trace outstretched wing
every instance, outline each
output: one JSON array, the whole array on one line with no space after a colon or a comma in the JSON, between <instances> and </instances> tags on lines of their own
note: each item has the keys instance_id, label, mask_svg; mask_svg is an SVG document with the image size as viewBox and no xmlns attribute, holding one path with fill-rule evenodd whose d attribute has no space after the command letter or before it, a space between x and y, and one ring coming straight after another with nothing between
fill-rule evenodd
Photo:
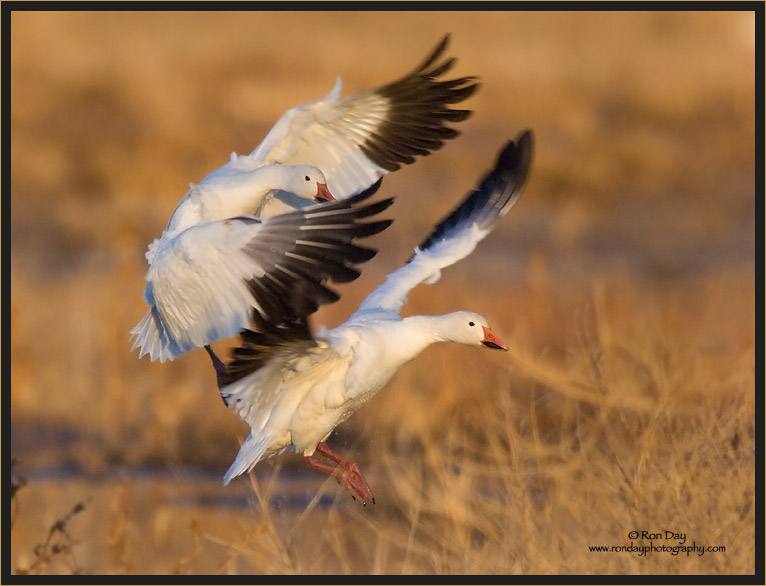
<instances>
[{"instance_id":1,"label":"outstretched wing","mask_svg":"<svg viewBox=\"0 0 766 586\"><path fill-rule=\"evenodd\" d=\"M358 220L380 213L392 203L392 198L369 204L363 202L377 190L378 183L371 188L348 200L324 204L263 220L247 216L191 227L160 247L147 274L146 300L151 309L132 332L136 339L133 347L154 359L171 359L190 350L233 335L248 327L253 309L263 321L279 323L316 310L319 305L336 301L339 296L325 285L327 278L339 283L354 280L361 273L353 266L371 259L377 251L354 244L354 240L378 233L390 225L392 220L362 222Z\"/></svg>"},{"instance_id":2,"label":"outstretched wing","mask_svg":"<svg viewBox=\"0 0 766 586\"><path fill-rule=\"evenodd\" d=\"M471 115L471 110L451 109L450 105L462 102L474 93L478 86L473 76L447 80L437 79L453 68L454 58L441 60L449 41L448 34L421 65L409 75L380 87L340 98L340 77L331 92L322 99L291 109L282 116L262 142L248 157L269 164L311 164L322 170L327 178L329 189L337 199L345 198L372 184L382 175L399 169L401 165L413 163L418 155L424 156L442 147L445 141L460 134L447 124L465 120ZM281 211L278 199L266 205L262 217Z\"/></svg>"},{"instance_id":3,"label":"outstretched wing","mask_svg":"<svg viewBox=\"0 0 766 586\"><path fill-rule=\"evenodd\" d=\"M450 265L469 255L480 241L489 234L499 219L504 216L518 199L527 177L532 155L532 132L527 130L520 134L516 141L509 141L501 151L494 167L481 181L475 190L468 194L461 204L438 224L433 231L417 248L407 264L387 276L386 281L368 296L361 305L358 312L373 310L399 311L411 290L420 283L432 283L439 279L441 269Z\"/></svg>"}]
</instances>

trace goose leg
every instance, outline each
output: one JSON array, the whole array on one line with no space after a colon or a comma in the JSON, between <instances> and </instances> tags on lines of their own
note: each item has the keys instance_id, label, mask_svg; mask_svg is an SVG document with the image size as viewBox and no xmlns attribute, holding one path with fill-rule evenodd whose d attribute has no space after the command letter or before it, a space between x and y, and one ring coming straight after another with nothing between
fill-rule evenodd
<instances>
[{"instance_id":1,"label":"goose leg","mask_svg":"<svg viewBox=\"0 0 766 586\"><path fill-rule=\"evenodd\" d=\"M332 476L351 493L352 497L356 500L358 498L365 506L368 499L375 505L375 501L370 488L360 471L356 463L346 459L332 451L324 441L317 445L316 452L338 464L338 466L333 466L324 464L316 459L314 455L303 458L310 467L323 473Z\"/></svg>"}]
</instances>

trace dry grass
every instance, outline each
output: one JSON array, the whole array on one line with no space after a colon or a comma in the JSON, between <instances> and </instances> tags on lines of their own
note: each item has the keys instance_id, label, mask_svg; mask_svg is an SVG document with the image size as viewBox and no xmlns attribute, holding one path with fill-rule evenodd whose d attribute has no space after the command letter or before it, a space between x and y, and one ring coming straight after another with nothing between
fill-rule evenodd
<instances>
[{"instance_id":1,"label":"dry grass","mask_svg":"<svg viewBox=\"0 0 766 586\"><path fill-rule=\"evenodd\" d=\"M755 569L755 428L754 19L745 13L464 13L371 14L367 13L123 14L87 13L13 13L11 32L11 108L10 399L14 478L10 570L20 573L162 573L749 574ZM382 250L356 282L342 288L342 301L317 313L315 324L337 325L477 179L504 140L525 126L536 129L538 147L531 182L521 202L469 259L445 272L441 283L413 291L406 312L440 313L464 308L482 312L512 349L506 354L448 346L431 347L330 439L359 461L378 504L361 508L331 480L305 469L294 454L273 458L225 489L219 483L246 430L221 404L205 353L195 351L169 364L152 364L129 353L128 332L141 316L145 246L159 234L186 185L223 163L230 151L248 152L286 108L323 95L340 73L347 93L402 75L449 30L459 75L479 75L483 82L461 136L442 151L386 179L380 195L397 195L392 228L374 240ZM686 533L688 544L726 547L702 554L591 552L588 546L648 545L649 539L630 539L631 530ZM654 538L654 546L678 542Z\"/></svg>"}]
</instances>

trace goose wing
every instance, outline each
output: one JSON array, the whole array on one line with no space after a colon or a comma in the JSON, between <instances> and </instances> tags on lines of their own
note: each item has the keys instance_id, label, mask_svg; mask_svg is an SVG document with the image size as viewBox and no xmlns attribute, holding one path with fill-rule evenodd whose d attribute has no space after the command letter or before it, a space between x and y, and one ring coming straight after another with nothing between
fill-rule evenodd
<instances>
[{"instance_id":1,"label":"goose wing","mask_svg":"<svg viewBox=\"0 0 766 586\"><path fill-rule=\"evenodd\" d=\"M319 305L336 301L339 296L323 283L329 278L338 283L354 280L361 273L353 266L373 258L377 251L354 244L354 240L376 234L390 225L391 220L364 222L358 220L380 213L392 203L392 198L369 204L363 202L376 191L379 183L359 195L342 201L324 204L263 220L249 216L239 217L188 228L172 239L155 247L154 258L146 277L145 299L150 307L145 317L131 332L135 338L133 349L140 348L140 354L164 361L222 338L230 337L248 327L253 310L265 321L283 322L301 314L314 312Z\"/></svg>"},{"instance_id":2,"label":"goose wing","mask_svg":"<svg viewBox=\"0 0 766 586\"><path fill-rule=\"evenodd\" d=\"M451 265L470 254L479 242L488 235L500 218L505 215L518 199L527 177L532 155L533 132L527 130L520 134L516 141L510 140L499 153L495 166L481 181L475 190L469 193L460 205L444 218L417 248L407 264L387 276L386 281L368 296L361 305L358 312L373 310L399 311L411 290L420 283L433 283L439 279L441 269Z\"/></svg>"},{"instance_id":3,"label":"goose wing","mask_svg":"<svg viewBox=\"0 0 766 586\"><path fill-rule=\"evenodd\" d=\"M269 164L311 164L322 170L327 178L329 189L338 200L369 186L381 176L414 162L416 156L424 156L442 147L445 141L460 134L447 124L464 120L470 116L471 110L451 109L450 105L462 102L474 93L478 86L474 77L440 80L453 66L455 59L441 60L450 39L448 34L420 66L405 77L377 88L340 98L341 81L339 77L333 90L322 99L291 109L282 116L258 147L249 155L250 159ZM278 197L264 207L263 217L284 211Z\"/></svg>"}]
</instances>

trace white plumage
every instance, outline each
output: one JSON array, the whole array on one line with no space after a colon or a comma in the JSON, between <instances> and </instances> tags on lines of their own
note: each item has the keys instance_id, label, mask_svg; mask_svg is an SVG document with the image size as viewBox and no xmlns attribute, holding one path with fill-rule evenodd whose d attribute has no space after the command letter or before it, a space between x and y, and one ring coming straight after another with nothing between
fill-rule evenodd
<instances>
[{"instance_id":1,"label":"white plumage","mask_svg":"<svg viewBox=\"0 0 766 586\"><path fill-rule=\"evenodd\" d=\"M437 64L448 43L448 35L413 73L381 87L340 98L340 78L327 97L288 110L249 156L232 154L230 160L190 188L179 203L161 237L150 244L146 257L150 266L144 296L150 310L131 332L141 356L148 354L151 360L171 360L189 350L234 335L250 324L249 316L253 307L268 319L275 318L256 302L246 282L264 275L263 260L244 253L242 247L258 238L264 227L240 217L266 218L311 206L313 201L343 200L372 187L383 175L415 161L415 156L428 154L459 133L447 124L467 119L471 112L448 107L469 97L479 85L470 77L442 81L437 79L452 67L454 58ZM295 242L283 242L279 253L287 254Z\"/></svg>"},{"instance_id":2,"label":"white plumage","mask_svg":"<svg viewBox=\"0 0 766 586\"><path fill-rule=\"evenodd\" d=\"M379 183L356 197L319 205L261 220L252 216L240 216L189 227L174 236L155 242L150 250L152 257L144 296L151 309L132 332L136 339L134 345L153 359L171 359L194 348L208 345L215 340L235 335L249 326L253 310L263 319L277 320L294 315L307 303L315 309L317 305L335 300L338 296L321 284L328 278L341 283L355 279L360 273L351 266L370 260L376 251L355 245L353 240L376 234L390 225L390 221L361 223L356 220L379 213L390 205L391 199L372 204L363 203L379 188Z\"/></svg>"},{"instance_id":3,"label":"white plumage","mask_svg":"<svg viewBox=\"0 0 766 586\"><path fill-rule=\"evenodd\" d=\"M224 479L224 483L249 470L263 458L291 447L304 455L309 465L338 478L355 497L363 501L372 498L372 493L355 465L332 452L324 442L335 427L345 420L380 390L402 365L415 357L431 343L451 341L479 347L507 349L481 315L464 311L441 316L415 316L401 318L400 311L411 289L421 283L437 281L441 270L468 255L518 199L531 162L532 134L527 130L503 148L494 167L454 211L446 217L420 245L408 263L394 272L364 300L357 311L343 324L320 335L311 335L304 315L295 320L278 323L266 323L256 318L258 330L242 332L242 346L233 352L233 360L226 366L209 350L218 374L220 392L227 405L251 426L251 432ZM337 467L324 465L313 455L315 451L341 465Z\"/></svg>"}]
</instances>

